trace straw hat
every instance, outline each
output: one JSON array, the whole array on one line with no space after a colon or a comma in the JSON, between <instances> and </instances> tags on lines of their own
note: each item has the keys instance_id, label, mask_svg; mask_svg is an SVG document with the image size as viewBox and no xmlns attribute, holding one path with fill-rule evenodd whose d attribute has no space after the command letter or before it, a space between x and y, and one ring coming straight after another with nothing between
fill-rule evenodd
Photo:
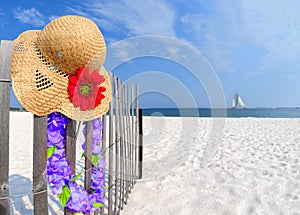
<instances>
[{"instance_id":1,"label":"straw hat","mask_svg":"<svg viewBox=\"0 0 300 215\"><path fill-rule=\"evenodd\" d=\"M91 120L105 114L108 110L111 99L111 81L110 76L103 66L106 54L106 48L103 36L95 23L87 18L76 16L64 16L56 19L45 26L43 30L32 30L21 33L14 42L14 46L11 77L13 82L12 84L15 95L25 109L39 116L43 116L52 112L60 112L72 119L77 120Z\"/></svg>"}]
</instances>

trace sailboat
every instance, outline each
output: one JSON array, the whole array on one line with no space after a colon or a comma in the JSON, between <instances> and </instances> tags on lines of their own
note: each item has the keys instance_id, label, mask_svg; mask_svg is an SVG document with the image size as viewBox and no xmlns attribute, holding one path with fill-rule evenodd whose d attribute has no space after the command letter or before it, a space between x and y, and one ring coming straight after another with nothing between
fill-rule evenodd
<instances>
[{"instance_id":1,"label":"sailboat","mask_svg":"<svg viewBox=\"0 0 300 215\"><path fill-rule=\"evenodd\" d=\"M232 104L232 108L237 109L241 109L246 108L246 107L243 101L238 93L235 93L234 97L233 98Z\"/></svg>"}]
</instances>

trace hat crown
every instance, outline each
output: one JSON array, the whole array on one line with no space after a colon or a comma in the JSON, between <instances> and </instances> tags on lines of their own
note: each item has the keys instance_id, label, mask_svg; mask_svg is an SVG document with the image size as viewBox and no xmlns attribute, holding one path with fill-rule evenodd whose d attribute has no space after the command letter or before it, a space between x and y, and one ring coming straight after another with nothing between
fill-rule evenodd
<instances>
[{"instance_id":1,"label":"hat crown","mask_svg":"<svg viewBox=\"0 0 300 215\"><path fill-rule=\"evenodd\" d=\"M37 39L36 44L43 58L57 69L70 75L75 74L78 68L88 66L92 69L100 68L104 63L106 55L106 48L104 39L100 31L95 23L87 18L76 16L64 16L54 20L44 27L44 28L40 33Z\"/></svg>"}]
</instances>

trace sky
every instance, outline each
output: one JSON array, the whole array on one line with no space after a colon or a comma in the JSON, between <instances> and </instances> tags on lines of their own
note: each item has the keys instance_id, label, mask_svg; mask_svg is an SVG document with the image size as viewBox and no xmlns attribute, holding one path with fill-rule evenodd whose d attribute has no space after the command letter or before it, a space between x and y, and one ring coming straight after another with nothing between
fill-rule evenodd
<instances>
[{"instance_id":1,"label":"sky","mask_svg":"<svg viewBox=\"0 0 300 215\"><path fill-rule=\"evenodd\" d=\"M145 107L168 107L172 106L189 107L211 107L215 99L213 90L216 82L220 83L226 106L230 107L233 96L238 91L247 107L300 107L300 1L296 0L251 0L214 0L210 1L202 0L181 0L173 1L161 0L127 1L123 0L107 1L84 0L78 1L13 0L7 1L1 0L0 7L0 40L13 40L23 31L35 29L42 30L45 25L56 18L65 15L79 15L92 19L99 27L105 39L108 50L118 43L118 50L111 50L116 54L112 57L125 60L116 67L109 65L105 65L125 82L134 80L140 84L140 88L143 89L142 82L148 79L153 83L142 91L141 105ZM137 44L135 37L146 38L142 41L152 48L152 52L143 53L144 49L136 48L140 50L139 55L131 55L128 45ZM161 37L161 47L154 50L155 45L149 40L149 35L155 38ZM172 97L169 92L186 92L193 98L193 102L185 102L186 94L174 93L178 96ZM190 67L185 66L199 61L190 54L197 50L198 59L203 63L197 69L195 64ZM18 106L16 99L12 97L11 106ZM159 51L168 53L168 57L160 55ZM207 77L212 77L211 84L206 81ZM106 60L110 61L111 56L109 52ZM124 58L124 56L137 56L134 58ZM164 85L163 89L157 85ZM181 52L185 49L186 53Z\"/></svg>"}]
</instances>

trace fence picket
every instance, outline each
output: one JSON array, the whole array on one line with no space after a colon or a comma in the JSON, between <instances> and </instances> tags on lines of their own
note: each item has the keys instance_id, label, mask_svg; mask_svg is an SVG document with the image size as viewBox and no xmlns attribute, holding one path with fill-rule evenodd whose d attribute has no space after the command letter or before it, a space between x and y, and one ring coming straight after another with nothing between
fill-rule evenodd
<instances>
[{"instance_id":1,"label":"fence picket","mask_svg":"<svg viewBox=\"0 0 300 215\"><path fill-rule=\"evenodd\" d=\"M67 134L66 145L66 158L69 160L73 175L75 173L76 161L76 121L72 120L68 123L67 127L67 131L66 134ZM65 209L64 212L65 215L70 215L75 214Z\"/></svg>"},{"instance_id":2,"label":"fence picket","mask_svg":"<svg viewBox=\"0 0 300 215\"><path fill-rule=\"evenodd\" d=\"M134 113L134 85L131 85L131 98L130 102L131 106L131 119L132 123L131 130L132 152L132 156L131 160L132 166L132 170L131 174L132 178L131 184L132 188L132 190L135 182L135 149L135 125L136 125Z\"/></svg>"},{"instance_id":3,"label":"fence picket","mask_svg":"<svg viewBox=\"0 0 300 215\"><path fill-rule=\"evenodd\" d=\"M106 141L107 143L106 132L107 134L106 129L106 122L107 122L106 118L106 114L101 117L102 125L103 126L102 129L102 141L101 146L103 150L103 154L102 154L104 157L105 161L107 160L106 153L107 146L105 145L107 145ZM104 207L101 207L100 211L100 215L104 215ZM95 215L98 215L99 213L99 211L95 212ZM104 178L106 177L105 170L104 172ZM105 193L104 196L105 198Z\"/></svg>"},{"instance_id":4,"label":"fence picket","mask_svg":"<svg viewBox=\"0 0 300 215\"><path fill-rule=\"evenodd\" d=\"M115 101L116 101L114 105L115 105L115 130L115 194L114 203L115 205L114 210L114 214L118 214L119 208L120 208L119 203L118 195L119 191L119 186L121 190L120 176L120 169L119 171L120 165L120 154L119 150L120 142L120 135L121 131L120 126L119 120L120 122L119 105L120 101L119 92L119 81L115 75L114 78L114 83L115 97Z\"/></svg>"},{"instance_id":5,"label":"fence picket","mask_svg":"<svg viewBox=\"0 0 300 215\"><path fill-rule=\"evenodd\" d=\"M121 145L120 149L121 153L120 152L121 168L121 181L122 183L121 188L120 203L120 207L122 210L124 206L125 196L125 171L126 167L125 158L125 143L126 139L125 126L124 127L125 122L123 121L125 121L124 116L125 118L124 109L124 87L123 83L120 83L120 87L121 91L120 96L121 101L120 104L120 112L121 136Z\"/></svg>"},{"instance_id":6,"label":"fence picket","mask_svg":"<svg viewBox=\"0 0 300 215\"><path fill-rule=\"evenodd\" d=\"M143 158L143 137L142 139L143 134L143 130L142 113L142 109L138 109L138 118L139 132L139 136L138 149L138 153L139 157L138 158L138 179L140 179L142 178Z\"/></svg>"},{"instance_id":7,"label":"fence picket","mask_svg":"<svg viewBox=\"0 0 300 215\"><path fill-rule=\"evenodd\" d=\"M136 90L135 95L135 116L136 114L135 119L135 161L134 159L135 165L135 171L134 169L135 181L139 178L138 173L137 175L138 157L138 149L137 151L138 145L138 140L139 136L138 131L138 123L139 115L138 115L139 113L138 108L139 110L138 100L137 95L138 97L138 85L136 85L135 90Z\"/></svg>"},{"instance_id":8,"label":"fence picket","mask_svg":"<svg viewBox=\"0 0 300 215\"><path fill-rule=\"evenodd\" d=\"M112 204L113 187L113 145L114 147L113 140L113 125L114 127L113 118L113 106L114 100L113 103L110 104L109 113L109 149L108 147L109 152L108 169L109 167L108 174L108 211L108 215L112 215L112 210L113 202ZM115 187L116 187L116 183L114 186Z\"/></svg>"},{"instance_id":9,"label":"fence picket","mask_svg":"<svg viewBox=\"0 0 300 215\"><path fill-rule=\"evenodd\" d=\"M0 171L1 169L0 178L0 214L10 214L9 197L8 199L9 193L9 142L9 114L10 108L9 110L10 102L10 70L12 58L13 41L1 41L0 52L0 120L1 124L0 125Z\"/></svg>"},{"instance_id":10,"label":"fence picket","mask_svg":"<svg viewBox=\"0 0 300 215\"><path fill-rule=\"evenodd\" d=\"M86 135L85 152L85 171L84 184L85 190L89 193L91 193L91 178L92 162L91 164L92 158L92 140L93 126L93 122L91 121L87 121L86 124ZM84 213L87 215L88 215L88 213Z\"/></svg>"},{"instance_id":11,"label":"fence picket","mask_svg":"<svg viewBox=\"0 0 300 215\"><path fill-rule=\"evenodd\" d=\"M48 214L48 205L47 184L46 173L47 151L47 117L43 116L41 117L34 115L34 123L33 155L33 190L34 198L33 197L34 204L34 214L39 215Z\"/></svg>"},{"instance_id":12,"label":"fence picket","mask_svg":"<svg viewBox=\"0 0 300 215\"><path fill-rule=\"evenodd\" d=\"M124 85L125 89L124 95L125 93L124 100L125 111L126 127L126 149L127 153L125 156L125 161L127 165L126 174L126 198L125 203L127 204L128 199L129 195L130 187L130 174L131 170L130 159L131 161L130 152L130 148L131 144L130 137L130 124L128 103L129 99L129 85L125 86Z\"/></svg>"}]
</instances>

